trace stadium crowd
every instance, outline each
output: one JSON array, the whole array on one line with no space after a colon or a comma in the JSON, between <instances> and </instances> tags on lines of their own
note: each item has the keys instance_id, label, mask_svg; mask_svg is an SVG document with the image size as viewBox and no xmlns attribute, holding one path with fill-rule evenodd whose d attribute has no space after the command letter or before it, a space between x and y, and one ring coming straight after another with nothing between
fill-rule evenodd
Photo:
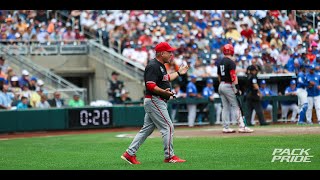
<instances>
[{"instance_id":1,"label":"stadium crowd","mask_svg":"<svg viewBox=\"0 0 320 180\"><path fill-rule=\"evenodd\" d=\"M80 28L84 29L95 34L103 39L104 44L113 48L118 52L128 58L146 65L148 61L154 57L153 49L156 44L162 41L166 41L178 48L172 66L179 65L182 63L189 63L192 67L189 73L201 77L207 77L216 76L216 65L218 60L222 57L221 48L225 43L232 43L235 48L235 56L237 60L238 75L243 75L249 65L256 64L260 67L261 73L286 73L295 72L298 65L315 63L315 57L320 49L320 40L319 42L320 26L318 23L320 16L318 15L315 23L317 26L313 28L313 22L308 21L306 13L301 13L301 18L296 18L292 11L282 10L259 10L255 11L241 10L234 11L230 10L173 10L169 11L161 10L146 10L142 11L130 10L115 11L91 10L81 11L75 10L70 12L70 16L75 19L72 23L79 24ZM116 47L121 45L120 52Z\"/></svg>"},{"instance_id":2,"label":"stadium crowd","mask_svg":"<svg viewBox=\"0 0 320 180\"><path fill-rule=\"evenodd\" d=\"M158 42L166 41L178 48L171 66L167 66L170 71L183 63L190 64L191 69L188 73L200 77L210 77L218 75L216 65L222 56L220 48L227 43L234 44L238 75L244 75L247 67L252 64L256 64L263 73L288 73L297 71L296 67L302 64L310 64L315 63L316 56L320 49L319 37L320 33L320 15L316 16L315 27L308 19L306 13L301 13L299 19L289 10L172 10L168 11L164 10L75 10L68 11L62 10L66 17L62 16L57 17L55 11L35 10L21 10L9 11L1 10L0 14L1 32L1 40L21 40L25 42L31 41L44 43L55 41L62 41L66 42L91 38L90 36L85 36L84 32L88 32L103 40L104 45L114 48L117 52L130 59L146 65L148 61L154 57L153 49Z\"/></svg>"},{"instance_id":3,"label":"stadium crowd","mask_svg":"<svg viewBox=\"0 0 320 180\"><path fill-rule=\"evenodd\" d=\"M48 42L52 43L56 43L60 41L67 43L80 41L85 39L84 34L79 30L77 26L72 26L72 23L64 23L56 19L51 11L50 12L43 10L0 10L1 35L0 39L2 43L11 43L11 44L19 42L22 43L30 43L28 42L47 44Z\"/></svg>"}]
</instances>

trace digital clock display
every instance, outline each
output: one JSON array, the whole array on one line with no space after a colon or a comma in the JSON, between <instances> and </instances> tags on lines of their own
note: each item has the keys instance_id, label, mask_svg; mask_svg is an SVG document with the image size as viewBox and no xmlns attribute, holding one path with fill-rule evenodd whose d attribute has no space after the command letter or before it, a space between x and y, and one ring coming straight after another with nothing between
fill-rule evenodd
<instances>
[{"instance_id":1,"label":"digital clock display","mask_svg":"<svg viewBox=\"0 0 320 180\"><path fill-rule=\"evenodd\" d=\"M103 127L107 127L112 126L112 109L110 108L87 108L83 109L79 108L74 108L76 109L69 109L69 127L72 128L90 128Z\"/></svg>"}]
</instances>

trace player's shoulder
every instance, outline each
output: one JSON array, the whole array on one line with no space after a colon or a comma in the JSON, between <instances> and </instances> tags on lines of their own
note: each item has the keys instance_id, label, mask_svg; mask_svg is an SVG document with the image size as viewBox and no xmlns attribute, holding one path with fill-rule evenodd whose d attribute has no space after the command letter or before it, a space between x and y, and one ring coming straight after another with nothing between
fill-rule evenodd
<instances>
[{"instance_id":1,"label":"player's shoulder","mask_svg":"<svg viewBox=\"0 0 320 180\"><path fill-rule=\"evenodd\" d=\"M148 66L156 64L156 60L154 59L152 59L148 61L147 66Z\"/></svg>"},{"instance_id":2,"label":"player's shoulder","mask_svg":"<svg viewBox=\"0 0 320 180\"><path fill-rule=\"evenodd\" d=\"M153 59L154 60L150 60L146 66L145 69L154 68L159 67L159 64Z\"/></svg>"},{"instance_id":3,"label":"player's shoulder","mask_svg":"<svg viewBox=\"0 0 320 180\"><path fill-rule=\"evenodd\" d=\"M224 57L222 60L223 64L226 65L230 65L234 64L234 61L229 58Z\"/></svg>"},{"instance_id":4,"label":"player's shoulder","mask_svg":"<svg viewBox=\"0 0 320 180\"><path fill-rule=\"evenodd\" d=\"M190 81L187 85L188 88L193 86L194 85L193 82Z\"/></svg>"}]
</instances>

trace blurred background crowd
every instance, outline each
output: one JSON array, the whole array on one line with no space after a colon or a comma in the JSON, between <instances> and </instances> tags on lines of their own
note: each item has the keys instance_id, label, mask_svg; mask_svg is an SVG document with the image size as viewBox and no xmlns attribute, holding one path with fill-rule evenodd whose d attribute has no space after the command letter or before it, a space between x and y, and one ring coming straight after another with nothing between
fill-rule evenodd
<instances>
[{"instance_id":1,"label":"blurred background crowd","mask_svg":"<svg viewBox=\"0 0 320 180\"><path fill-rule=\"evenodd\" d=\"M221 48L226 43L234 44L237 63L238 75L242 75L250 64L257 64L261 69L261 73L286 73L296 71L296 67L303 63L309 64L315 62L320 46L319 42L320 26L319 22L320 16L318 12L314 13L285 10L141 10L65 10L59 11L66 16L57 16L54 10L18 10L12 11L1 10L0 14L1 30L1 40L21 40L25 42L48 43L56 41L67 41L81 40L93 38L100 39L103 44L112 48L117 52L130 59L146 65L148 61L154 57L153 46L162 41L166 41L178 48L172 66L168 66L168 70L176 68L176 64L189 63L192 68L190 73L200 77L216 76L216 62L222 57Z\"/></svg>"}]
</instances>

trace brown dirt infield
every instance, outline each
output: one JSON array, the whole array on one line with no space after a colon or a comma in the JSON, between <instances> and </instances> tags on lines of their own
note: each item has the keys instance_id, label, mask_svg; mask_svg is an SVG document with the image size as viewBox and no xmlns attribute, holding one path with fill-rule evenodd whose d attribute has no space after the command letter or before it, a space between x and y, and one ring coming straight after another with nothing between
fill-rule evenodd
<instances>
[{"instance_id":1,"label":"brown dirt infield","mask_svg":"<svg viewBox=\"0 0 320 180\"><path fill-rule=\"evenodd\" d=\"M265 127L261 127L257 126L251 128L256 131L252 133L222 133L222 129L220 125L209 126L199 126L191 128L186 127L182 126L175 127L175 131L174 136L182 138L195 137L213 137L211 136L220 137L248 136L254 136L277 135L312 134L320 134L320 125L307 126L285 125L279 124ZM18 138L39 137L78 134L106 133L111 132L119 132L118 137L124 137L133 138L140 129L140 127L127 127L125 128L117 128L97 129L75 130L46 131L10 133L0 134L0 140L5 140L14 138ZM149 137L160 137L160 134L158 130L155 130L153 134ZM231 127L237 130L236 125ZM126 134L123 133L126 132Z\"/></svg>"}]
</instances>

